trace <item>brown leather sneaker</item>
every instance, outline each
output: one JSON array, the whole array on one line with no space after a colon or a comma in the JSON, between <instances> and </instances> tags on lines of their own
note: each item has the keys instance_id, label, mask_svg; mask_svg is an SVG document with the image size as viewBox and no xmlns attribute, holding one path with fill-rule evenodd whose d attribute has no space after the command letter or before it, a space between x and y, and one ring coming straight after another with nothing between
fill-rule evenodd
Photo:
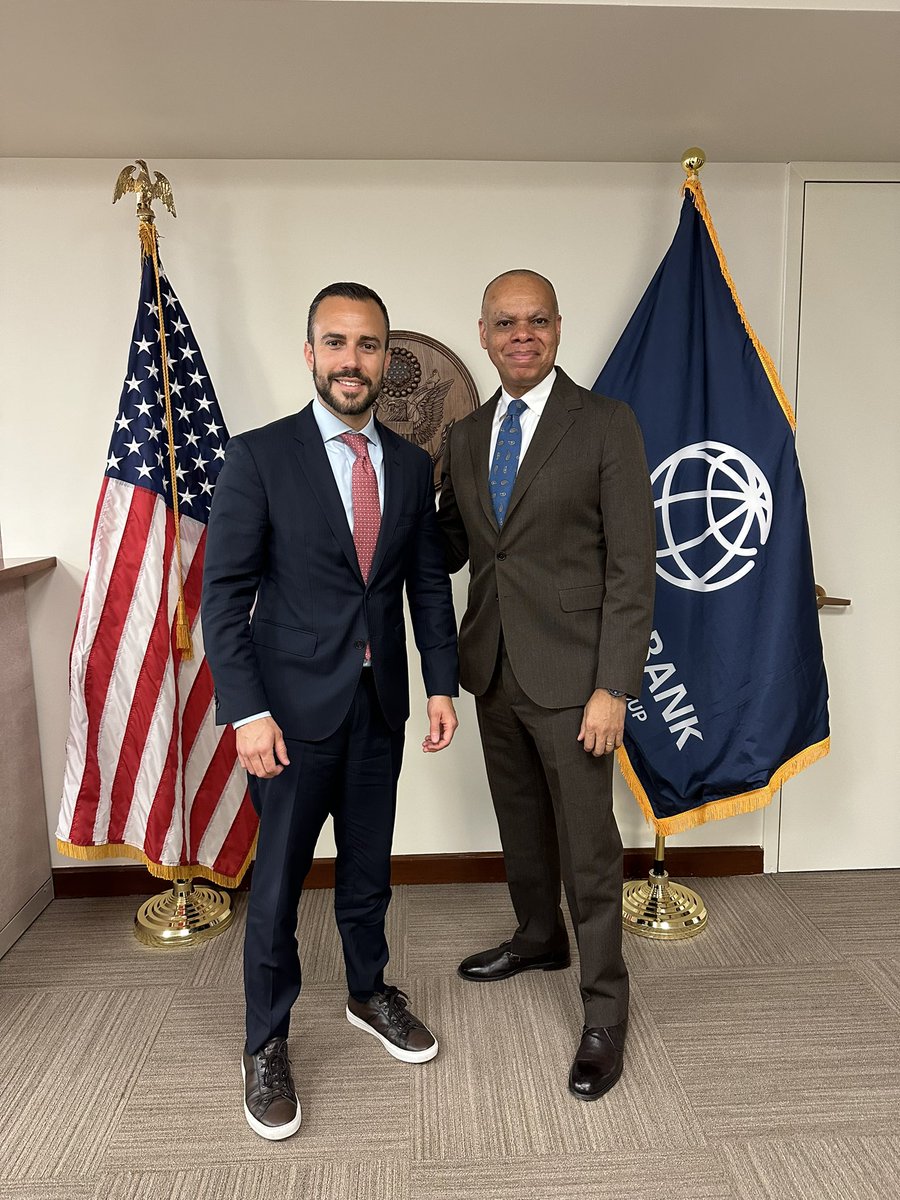
<instances>
[{"instance_id":1,"label":"brown leather sneaker","mask_svg":"<svg viewBox=\"0 0 900 1200\"><path fill-rule=\"evenodd\" d=\"M260 1136L268 1140L281 1140L297 1132L301 1123L301 1110L293 1082L286 1039L282 1037L271 1038L257 1053L252 1055L244 1051L242 1061L242 1072L244 1080L244 1110L248 1125Z\"/></svg>"},{"instance_id":2,"label":"brown leather sneaker","mask_svg":"<svg viewBox=\"0 0 900 1200\"><path fill-rule=\"evenodd\" d=\"M408 1008L408 996L395 987L386 987L383 993L376 993L365 1003L355 1000L352 996L348 997L346 1016L351 1024L375 1036L392 1056L402 1061L412 1063L422 1063L434 1058L439 1050L437 1040L431 1032Z\"/></svg>"}]
</instances>

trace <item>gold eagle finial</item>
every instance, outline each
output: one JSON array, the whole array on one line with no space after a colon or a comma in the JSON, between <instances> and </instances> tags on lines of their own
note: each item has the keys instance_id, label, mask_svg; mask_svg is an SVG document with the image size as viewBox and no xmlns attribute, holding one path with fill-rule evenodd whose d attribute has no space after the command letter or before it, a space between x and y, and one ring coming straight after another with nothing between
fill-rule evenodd
<instances>
[{"instance_id":1,"label":"gold eagle finial","mask_svg":"<svg viewBox=\"0 0 900 1200\"><path fill-rule=\"evenodd\" d=\"M160 200L173 217L177 216L171 186L168 179L158 171L153 172L154 178L152 182L147 164L144 160L136 159L134 163L128 165L121 170L114 189L113 204L129 192L134 192L137 196L137 215L140 220L152 222L154 217L151 205L154 200ZM136 166L140 169L135 173Z\"/></svg>"}]
</instances>

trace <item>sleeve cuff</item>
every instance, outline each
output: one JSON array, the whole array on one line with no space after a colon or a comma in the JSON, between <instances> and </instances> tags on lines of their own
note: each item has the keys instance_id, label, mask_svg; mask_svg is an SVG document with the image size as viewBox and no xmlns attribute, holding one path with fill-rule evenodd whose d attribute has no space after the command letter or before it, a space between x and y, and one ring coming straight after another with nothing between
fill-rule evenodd
<instances>
[{"instance_id":1,"label":"sleeve cuff","mask_svg":"<svg viewBox=\"0 0 900 1200\"><path fill-rule=\"evenodd\" d=\"M241 719L231 723L234 730L238 729L242 726L252 721L265 717L271 717L271 711L263 711Z\"/></svg>"}]
</instances>

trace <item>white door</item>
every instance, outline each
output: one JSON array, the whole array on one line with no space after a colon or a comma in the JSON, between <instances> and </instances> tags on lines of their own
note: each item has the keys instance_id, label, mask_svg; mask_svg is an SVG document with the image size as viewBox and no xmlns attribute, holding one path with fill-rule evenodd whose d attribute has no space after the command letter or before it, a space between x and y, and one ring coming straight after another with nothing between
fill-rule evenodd
<instances>
[{"instance_id":1,"label":"white door","mask_svg":"<svg viewBox=\"0 0 900 1200\"><path fill-rule=\"evenodd\" d=\"M785 785L782 795L777 870L786 871L900 866L900 439L900 181L830 182L807 179L803 185L799 339L795 343L798 450L806 487L817 582L832 595L853 598L850 608L824 608L819 616L831 693L831 755ZM798 221L800 205L792 205Z\"/></svg>"}]
</instances>

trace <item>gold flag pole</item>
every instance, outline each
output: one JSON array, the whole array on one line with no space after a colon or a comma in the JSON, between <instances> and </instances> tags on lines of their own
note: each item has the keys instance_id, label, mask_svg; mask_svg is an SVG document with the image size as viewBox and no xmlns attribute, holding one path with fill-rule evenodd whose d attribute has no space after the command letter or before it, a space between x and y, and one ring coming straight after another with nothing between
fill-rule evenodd
<instances>
[{"instance_id":1,"label":"gold flag pole","mask_svg":"<svg viewBox=\"0 0 900 1200\"><path fill-rule=\"evenodd\" d=\"M156 170L152 182L145 160L135 159L140 170L137 176L133 176L134 166L130 165L120 171L114 191L113 204L129 191L137 194L137 214L142 255L152 260L156 287L166 423L168 438L168 457L174 521L174 546L176 555L179 596L176 613L176 644L185 659L193 659L193 648L185 601L180 530L180 518L169 373L158 255L158 237L152 203L156 199L161 200L173 217L177 216L171 186L167 178Z\"/></svg>"},{"instance_id":2,"label":"gold flag pole","mask_svg":"<svg viewBox=\"0 0 900 1200\"><path fill-rule=\"evenodd\" d=\"M627 881L623 888L623 928L638 935L659 940L678 940L697 935L707 925L708 913L702 898L693 890L683 885L672 883L665 868L665 836L657 833L655 842L654 861L646 881ZM707 161L705 151L698 147L692 147L684 151L681 162L688 180L699 180L699 172Z\"/></svg>"},{"instance_id":3,"label":"gold flag pole","mask_svg":"<svg viewBox=\"0 0 900 1200\"><path fill-rule=\"evenodd\" d=\"M113 204L131 191L137 195L137 215L142 256L152 259L156 289L166 428L168 436L168 459L174 523L174 545L177 565L178 599L176 611L176 646L185 660L194 658L191 631L185 602L180 530L180 517L168 359L158 256L158 238L152 202L159 199L174 218L176 214L170 182L159 172L154 170L152 180L145 160L137 159L120 171L114 190ZM169 890L153 896L139 907L135 917L134 935L142 944L153 947L188 947L227 929L233 918L230 893L211 886L197 886L186 868L185 877L176 878Z\"/></svg>"}]
</instances>

